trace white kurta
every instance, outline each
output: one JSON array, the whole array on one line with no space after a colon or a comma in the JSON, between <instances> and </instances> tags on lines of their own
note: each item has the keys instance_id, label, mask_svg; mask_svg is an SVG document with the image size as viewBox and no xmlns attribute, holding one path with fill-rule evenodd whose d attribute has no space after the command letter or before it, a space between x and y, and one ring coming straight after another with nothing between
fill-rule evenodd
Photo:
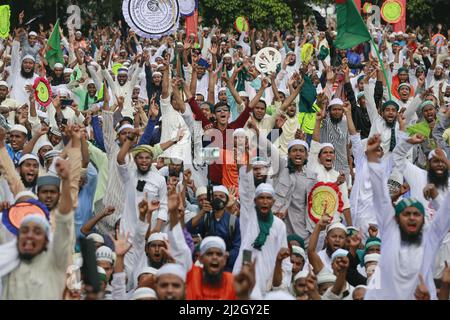
<instances>
[{"instance_id":1,"label":"white kurta","mask_svg":"<svg viewBox=\"0 0 450 320\"><path fill-rule=\"evenodd\" d=\"M375 203L375 211L382 236L381 255L376 271L369 281L365 299L369 300L378 299L390 300L405 299L413 300L415 290L419 282L418 275L422 274L432 299L436 299L436 290L433 278L433 269L436 255L441 244L450 227L450 199L448 196L431 223L425 223L423 230L422 240L420 245L406 243L401 241L400 229L395 219L395 213L386 185L389 174L386 162L380 164L376 163L369 164L369 171L375 199L379 199Z\"/></svg>"},{"instance_id":2,"label":"white kurta","mask_svg":"<svg viewBox=\"0 0 450 320\"><path fill-rule=\"evenodd\" d=\"M281 248L287 248L287 239L285 223L282 220L275 216L270 232L263 247L259 250L253 248L253 244L260 231L257 218L257 214L254 205L254 185L252 172L246 172L247 166L240 167L239 186L240 190L246 190L247 192L241 194L241 204L240 225L241 231L241 247L233 269L233 274L238 274L241 270L243 254L243 250L248 250L252 251L252 257L256 259L256 283L254 291L259 292L264 295L272 289L272 283L277 255ZM292 269L292 265L288 258L282 261L283 278L282 286L287 288L290 284Z\"/></svg>"}]
</instances>

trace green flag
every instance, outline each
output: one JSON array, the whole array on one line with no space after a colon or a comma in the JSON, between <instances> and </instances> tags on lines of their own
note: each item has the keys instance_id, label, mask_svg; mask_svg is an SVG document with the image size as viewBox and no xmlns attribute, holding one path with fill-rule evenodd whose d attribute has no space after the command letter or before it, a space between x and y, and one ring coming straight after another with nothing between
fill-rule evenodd
<instances>
[{"instance_id":1,"label":"green flag","mask_svg":"<svg viewBox=\"0 0 450 320\"><path fill-rule=\"evenodd\" d=\"M0 6L0 38L6 39L9 35L10 29L10 6L8 5L2 5L4 6Z\"/></svg>"},{"instance_id":2,"label":"green flag","mask_svg":"<svg viewBox=\"0 0 450 320\"><path fill-rule=\"evenodd\" d=\"M55 25L51 35L47 43L48 49L46 50L48 50L45 57L51 69L53 69L55 64L56 63L60 63L64 64L63 51L62 53L61 44L61 38L59 30L59 19L58 19Z\"/></svg>"},{"instance_id":3,"label":"green flag","mask_svg":"<svg viewBox=\"0 0 450 320\"><path fill-rule=\"evenodd\" d=\"M316 112L313 107L314 102L315 102L317 97L317 93L316 89L313 84L311 78L308 76L304 76L304 84L300 92L300 97L298 106L299 108L299 112L314 113Z\"/></svg>"},{"instance_id":4,"label":"green flag","mask_svg":"<svg viewBox=\"0 0 450 320\"><path fill-rule=\"evenodd\" d=\"M371 40L371 36L354 3L353 0L336 0L337 29L337 36L335 42L335 46L340 49L346 49L354 47L364 42Z\"/></svg>"}]
</instances>

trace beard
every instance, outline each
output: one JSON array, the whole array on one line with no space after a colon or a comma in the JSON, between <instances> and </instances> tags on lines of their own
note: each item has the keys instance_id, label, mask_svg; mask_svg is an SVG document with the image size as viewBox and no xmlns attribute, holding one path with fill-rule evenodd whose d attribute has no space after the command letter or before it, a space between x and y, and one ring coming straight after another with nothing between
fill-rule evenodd
<instances>
[{"instance_id":1,"label":"beard","mask_svg":"<svg viewBox=\"0 0 450 320\"><path fill-rule=\"evenodd\" d=\"M335 118L331 116L330 115L330 120L333 124L337 124L341 122L342 121L342 117L340 118Z\"/></svg>"},{"instance_id":2,"label":"beard","mask_svg":"<svg viewBox=\"0 0 450 320\"><path fill-rule=\"evenodd\" d=\"M156 269L158 269L162 267L165 263L165 259L161 259L161 261L157 262L152 259L149 256L148 260L148 264L152 267Z\"/></svg>"},{"instance_id":3,"label":"beard","mask_svg":"<svg viewBox=\"0 0 450 320\"><path fill-rule=\"evenodd\" d=\"M296 62L297 61L292 61L294 62L289 62L288 65L290 66L294 66Z\"/></svg>"},{"instance_id":4,"label":"beard","mask_svg":"<svg viewBox=\"0 0 450 320\"><path fill-rule=\"evenodd\" d=\"M37 176L32 180L34 181L28 182L26 181L24 177L21 177L23 183L26 188L32 188L36 186L37 182L37 180L38 176Z\"/></svg>"},{"instance_id":5,"label":"beard","mask_svg":"<svg viewBox=\"0 0 450 320\"><path fill-rule=\"evenodd\" d=\"M203 282L207 284L212 287L220 287L222 280L223 270L221 271L217 274L210 274L204 267L203 272Z\"/></svg>"},{"instance_id":6,"label":"beard","mask_svg":"<svg viewBox=\"0 0 450 320\"><path fill-rule=\"evenodd\" d=\"M420 245L422 240L422 233L423 223L422 225L417 233L411 234L406 233L403 229L403 228L399 226L400 229L401 241L408 242L406 243L411 244Z\"/></svg>"},{"instance_id":7,"label":"beard","mask_svg":"<svg viewBox=\"0 0 450 320\"><path fill-rule=\"evenodd\" d=\"M149 165L148 169L144 170L143 170L139 167L137 167L137 170L140 175L145 175L150 171L151 167Z\"/></svg>"},{"instance_id":8,"label":"beard","mask_svg":"<svg viewBox=\"0 0 450 320\"><path fill-rule=\"evenodd\" d=\"M431 169L429 169L428 172L428 181L431 183L436 184L434 185L438 188L447 189L448 187L449 172L448 169L443 172L445 173L441 176L437 175L435 171Z\"/></svg>"},{"instance_id":9,"label":"beard","mask_svg":"<svg viewBox=\"0 0 450 320\"><path fill-rule=\"evenodd\" d=\"M397 121L393 121L391 122L385 119L386 124L389 128L393 128L395 126L396 122Z\"/></svg>"},{"instance_id":10,"label":"beard","mask_svg":"<svg viewBox=\"0 0 450 320\"><path fill-rule=\"evenodd\" d=\"M265 178L258 179L254 178L254 180L255 188L262 183L266 183L267 179L267 176L263 177Z\"/></svg>"},{"instance_id":11,"label":"beard","mask_svg":"<svg viewBox=\"0 0 450 320\"><path fill-rule=\"evenodd\" d=\"M27 253L20 253L19 251L19 259L22 261L27 262L31 262L31 261L34 257L34 255Z\"/></svg>"},{"instance_id":12,"label":"beard","mask_svg":"<svg viewBox=\"0 0 450 320\"><path fill-rule=\"evenodd\" d=\"M32 78L34 74L34 70L29 71L31 72L26 72L23 67L22 67L20 72L22 77L26 79L30 79Z\"/></svg>"}]
</instances>

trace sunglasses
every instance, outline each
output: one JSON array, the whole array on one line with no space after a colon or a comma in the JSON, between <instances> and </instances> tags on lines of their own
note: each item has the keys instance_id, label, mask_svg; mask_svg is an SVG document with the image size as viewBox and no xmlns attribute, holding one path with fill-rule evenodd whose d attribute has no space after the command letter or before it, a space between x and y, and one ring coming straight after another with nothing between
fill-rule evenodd
<instances>
[{"instance_id":1,"label":"sunglasses","mask_svg":"<svg viewBox=\"0 0 450 320\"><path fill-rule=\"evenodd\" d=\"M225 108L220 108L222 109L218 109L214 112L218 113L225 112L229 112L229 110Z\"/></svg>"}]
</instances>

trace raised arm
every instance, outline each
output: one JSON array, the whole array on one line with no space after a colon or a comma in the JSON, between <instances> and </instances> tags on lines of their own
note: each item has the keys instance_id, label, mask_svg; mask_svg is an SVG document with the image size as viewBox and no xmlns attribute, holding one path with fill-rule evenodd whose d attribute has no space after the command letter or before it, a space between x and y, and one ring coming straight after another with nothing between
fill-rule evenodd
<instances>
[{"instance_id":1,"label":"raised arm","mask_svg":"<svg viewBox=\"0 0 450 320\"><path fill-rule=\"evenodd\" d=\"M319 238L321 231L325 230L326 226L331 222L331 218L328 214L324 213L321 218L317 223L311 235L307 251L308 257L309 262L312 266L315 274L317 274L325 267L321 259L317 253L317 246Z\"/></svg>"}]
</instances>

